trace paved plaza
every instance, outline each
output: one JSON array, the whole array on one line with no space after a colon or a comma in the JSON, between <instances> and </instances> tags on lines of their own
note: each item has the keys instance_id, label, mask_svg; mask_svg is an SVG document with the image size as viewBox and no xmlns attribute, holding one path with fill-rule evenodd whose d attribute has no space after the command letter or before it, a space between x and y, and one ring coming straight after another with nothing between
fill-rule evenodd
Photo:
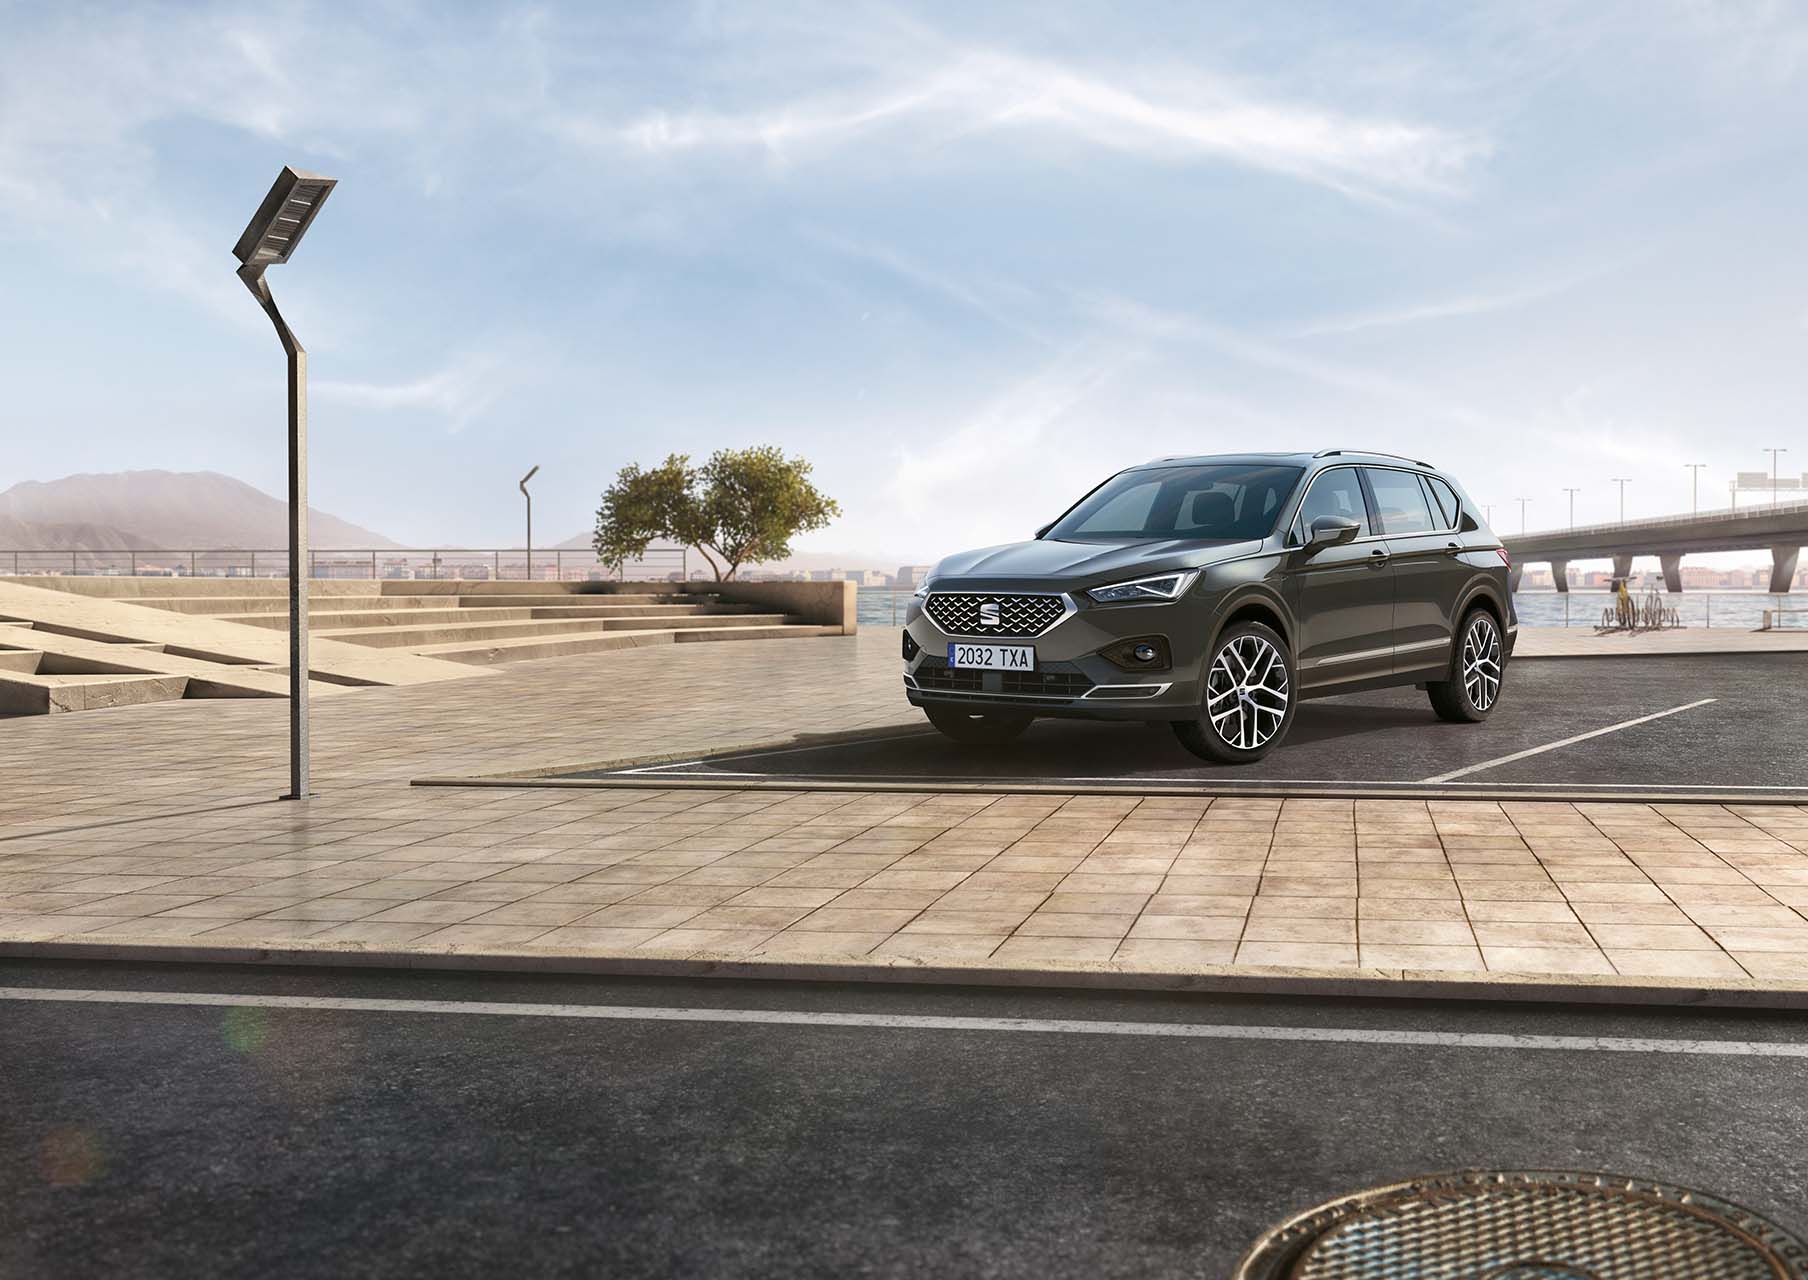
<instances>
[{"instance_id":1,"label":"paved plaza","mask_svg":"<svg viewBox=\"0 0 1808 1280\"><path fill-rule=\"evenodd\" d=\"M856 637L637 650L520 664L480 680L353 691L314 708L315 799L284 804L286 706L277 700L184 702L0 722L0 947L18 954L136 954L411 959L603 966L655 962L856 976L1095 977L1181 986L1216 977L1500 981L1505 974L1630 986L1808 992L1808 809L1803 806L1254 798L1240 797L628 788L410 788L411 778L559 769L640 756L706 754L731 745L921 723L897 689L896 631L874 628Z\"/></svg>"}]
</instances>

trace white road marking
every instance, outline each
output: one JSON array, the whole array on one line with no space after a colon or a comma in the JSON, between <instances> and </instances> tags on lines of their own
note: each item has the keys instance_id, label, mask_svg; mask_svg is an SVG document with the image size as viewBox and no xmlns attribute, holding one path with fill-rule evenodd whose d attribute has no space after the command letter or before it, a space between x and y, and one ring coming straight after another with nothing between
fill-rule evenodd
<instances>
[{"instance_id":1,"label":"white road marking","mask_svg":"<svg viewBox=\"0 0 1808 1280\"><path fill-rule=\"evenodd\" d=\"M931 729L874 738L850 739L839 743L807 744L747 753L738 753L710 758L728 761L758 759L776 755L797 754L827 749L837 746L859 746L931 736L936 732ZM614 772L626 774L641 774L693 767L706 764L705 760L680 761L623 769ZM769 776L757 773L735 774L710 769L711 774L722 772L729 776Z\"/></svg>"},{"instance_id":2,"label":"white road marking","mask_svg":"<svg viewBox=\"0 0 1808 1280\"><path fill-rule=\"evenodd\" d=\"M686 776L702 779L719 778L765 779L784 786L804 787L828 781L841 788L864 783L910 786L924 790L946 785L989 787L1029 785L1052 787L1062 784L1128 784L1164 788L1195 786L1207 793L1241 788L1272 790L1288 787L1361 788L1422 788L1434 781L1288 778L1246 779L1211 777L1197 779L1156 775L984 777L917 775L800 775L707 769ZM1448 786L1492 789L1519 788L1554 788L1568 790L1599 790L1642 794L1672 791L1689 792L1808 792L1808 784L1609 783L1529 781L1503 783L1483 782L1449 782ZM611 771L605 777L650 772L650 768ZM687 766L673 764L657 768L673 769ZM707 765L708 761L695 761L687 765Z\"/></svg>"},{"instance_id":3,"label":"white road marking","mask_svg":"<svg viewBox=\"0 0 1808 1280\"><path fill-rule=\"evenodd\" d=\"M865 1028L869 1029L1131 1036L1163 1038L1344 1043L1380 1046L1637 1053L1708 1056L1808 1058L1808 1043L1448 1032L1124 1021L939 1016L756 1009L691 1008L168 992L0 987L0 1000L387 1013Z\"/></svg>"},{"instance_id":4,"label":"white road marking","mask_svg":"<svg viewBox=\"0 0 1808 1280\"><path fill-rule=\"evenodd\" d=\"M1693 702L1561 739L1556 741L1425 779L1425 783L1443 783L1470 774L1527 758L1593 738L1697 708L1715 702L1716 698L1705 698Z\"/></svg>"}]
</instances>

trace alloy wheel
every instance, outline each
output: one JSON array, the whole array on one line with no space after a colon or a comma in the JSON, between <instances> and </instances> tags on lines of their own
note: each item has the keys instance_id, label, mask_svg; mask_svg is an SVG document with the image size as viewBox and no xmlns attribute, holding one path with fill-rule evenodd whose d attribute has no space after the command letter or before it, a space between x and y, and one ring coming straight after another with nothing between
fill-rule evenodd
<instances>
[{"instance_id":1,"label":"alloy wheel","mask_svg":"<svg viewBox=\"0 0 1808 1280\"><path fill-rule=\"evenodd\" d=\"M1483 615L1475 618L1465 634L1462 650L1462 679L1465 692L1476 710L1484 712L1490 709L1498 695L1501 678L1499 634L1491 619Z\"/></svg>"},{"instance_id":2,"label":"alloy wheel","mask_svg":"<svg viewBox=\"0 0 1808 1280\"><path fill-rule=\"evenodd\" d=\"M1228 745L1239 750L1252 750L1267 744L1285 721L1290 697L1286 663L1275 646L1257 634L1243 634L1232 639L1218 651L1207 678L1206 714L1216 735Z\"/></svg>"}]
</instances>

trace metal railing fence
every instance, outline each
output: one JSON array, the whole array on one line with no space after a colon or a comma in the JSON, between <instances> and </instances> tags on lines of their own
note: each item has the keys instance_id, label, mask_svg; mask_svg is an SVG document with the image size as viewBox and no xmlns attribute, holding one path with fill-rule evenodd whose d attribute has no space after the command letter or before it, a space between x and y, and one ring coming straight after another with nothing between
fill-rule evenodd
<instances>
[{"instance_id":1,"label":"metal railing fence","mask_svg":"<svg viewBox=\"0 0 1808 1280\"><path fill-rule=\"evenodd\" d=\"M310 551L310 579L447 580L649 581L684 580L690 577L687 548L649 548L643 557L616 567L601 565L592 551L545 549L530 552L524 548L321 548ZM68 550L0 549L0 571L16 577L49 575L220 578L289 578L287 549L186 548L182 549Z\"/></svg>"}]
</instances>

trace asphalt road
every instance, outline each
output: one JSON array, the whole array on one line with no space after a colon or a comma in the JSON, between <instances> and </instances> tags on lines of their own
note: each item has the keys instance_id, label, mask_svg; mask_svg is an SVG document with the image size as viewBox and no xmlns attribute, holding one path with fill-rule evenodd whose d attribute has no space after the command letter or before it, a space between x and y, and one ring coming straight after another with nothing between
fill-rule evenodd
<instances>
[{"instance_id":1,"label":"asphalt road","mask_svg":"<svg viewBox=\"0 0 1808 1280\"><path fill-rule=\"evenodd\" d=\"M1510 663L1503 696L1491 718L1479 725L1445 723L1434 717L1424 693L1407 688L1302 702L1287 740L1263 761L1247 766L1214 766L1185 752L1166 725L1041 719L1015 742L1002 747L961 746L928 729L891 731L866 742L722 756L629 773L637 779L674 775L903 782L1027 780L1055 783L1210 783L1214 788L1282 783L1428 785L1460 793L1488 794L1503 787L1576 793L1675 789L1726 793L1729 798L1808 798L1808 747L1800 727L1808 721L1808 655L1769 654L1532 660ZM1551 744L1606 728L1612 731L1559 747ZM617 770L566 775L573 777L622 776Z\"/></svg>"},{"instance_id":2,"label":"asphalt road","mask_svg":"<svg viewBox=\"0 0 1808 1280\"><path fill-rule=\"evenodd\" d=\"M997 1029L761 1024L475 1014L34 1002L0 999L1 1276L403 1276L1223 1276L1249 1241L1281 1216L1362 1186L1464 1165L1603 1169L1703 1188L1808 1232L1808 1058L1036 1032ZM1800 1016L560 978L3 964L0 986L344 996L527 1003L1129 1021L1290 1028L1402 1029L1808 1044Z\"/></svg>"}]
</instances>

